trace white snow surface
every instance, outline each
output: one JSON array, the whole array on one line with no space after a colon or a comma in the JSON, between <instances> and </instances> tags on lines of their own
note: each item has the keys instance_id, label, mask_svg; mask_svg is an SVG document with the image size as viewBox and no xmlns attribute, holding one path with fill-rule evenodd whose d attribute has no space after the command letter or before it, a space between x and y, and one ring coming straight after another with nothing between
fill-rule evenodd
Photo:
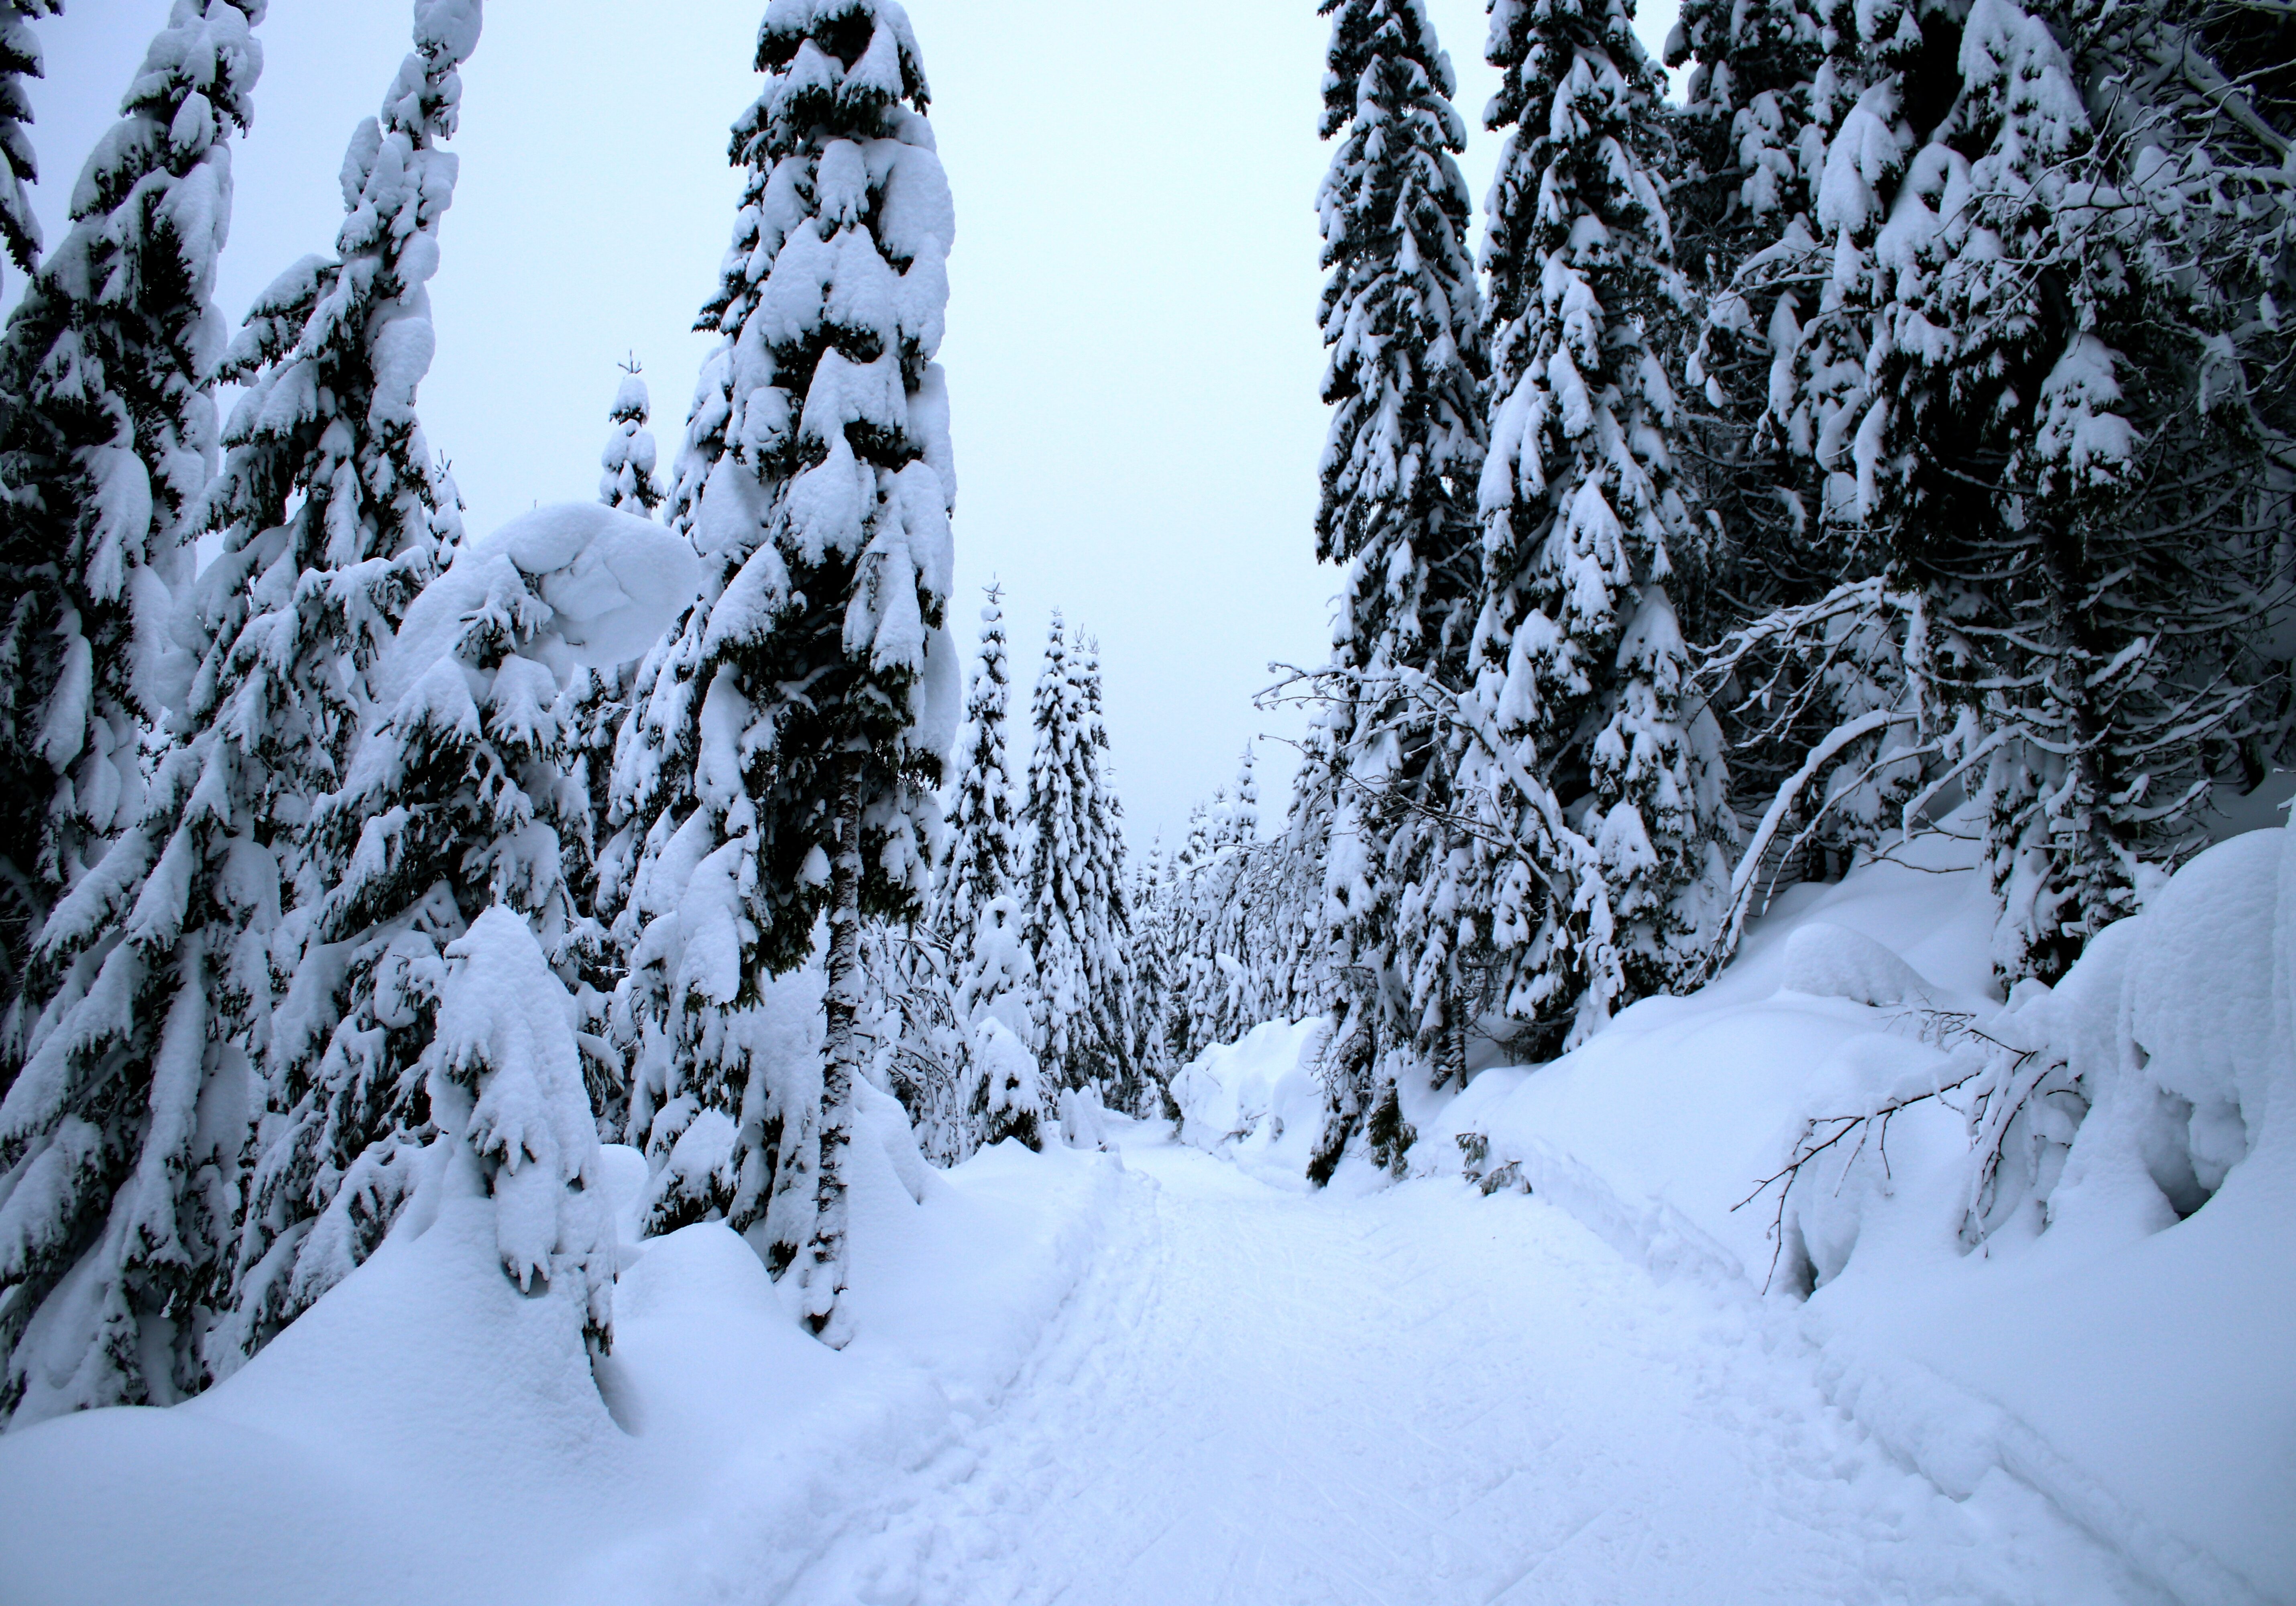
<instances>
[{"instance_id":1,"label":"white snow surface","mask_svg":"<svg viewBox=\"0 0 2296 1606\"><path fill-rule=\"evenodd\" d=\"M1751 929L1739 959L1699 995L1637 1004L1580 1050L1549 1067L1487 1070L1463 1093L1406 1098L1414 1176L1459 1175L1464 1134L1484 1147L1479 1174L1557 1205L1660 1281L1710 1289L1774 1352L1798 1355L1829 1402L1937 1488L1961 1501L2013 1483L2118 1556L2128 1599L2296 1602L2296 1064L2289 1020L2296 964L2296 838L2273 829L2233 838L2186 866L2137 918L2114 928L2055 992L2029 986L2008 1009L1988 990L1989 902L1963 843L1929 836L1835 885L1794 887ZM2045 1175L2054 1188L2021 1206L1975 1250L1960 1235L1973 1165L1967 1122L1931 1099L1892 1117L1886 1156L1820 1161L1779 1214L1776 1188L1734 1209L1788 1161L1808 1117L1877 1112L1892 1100L1934 1091L1953 1060L1921 1032L1937 1011L1963 1012L2017 1046L2044 1040L2070 1059L2093 1106ZM1308 1120L1324 1023L1274 1024L1204 1056L1174 1080L1183 1139L1279 1186L1298 1187L1316 1134ZM1792 1285L1799 1246L1819 1285L1808 1299ZM1342 1169L1333 1190L1369 1185L1368 1174ZM1586 1599L1742 1598L1594 1593ZM1774 1272L1774 1223L1788 1241Z\"/></svg>"},{"instance_id":2,"label":"white snow surface","mask_svg":"<svg viewBox=\"0 0 2296 1606\"><path fill-rule=\"evenodd\" d=\"M1273 1024L1201 1058L1175 1084L1182 1131L1105 1117L1106 1151L1004 1143L945 1174L922 1167L890 1099L865 1097L853 1172L855 1342L840 1354L812 1342L749 1248L718 1225L629 1243L644 1161L611 1148L603 1162L622 1222L613 1356L593 1371L569 1328L504 1280L483 1200L450 1201L424 1232L405 1230L238 1375L183 1407L86 1412L0 1438L0 1599L55 1602L960 1602L1995 1603L2014 1606L2296 1602L2296 1345L2290 1344L2296 1176L2286 981L2296 960L2296 852L2265 831L2198 860L2056 991L1988 998L1984 888L1946 842L1789 895L1750 931L1744 956L1700 996L1641 1004L1554 1067L1485 1071L1464 1093L1406 1108L1421 1136L1403 1182L1350 1159L1326 1190L1304 1186L1322 1023ZM1934 1005L2066 1039L2097 1098L2047 1198L1972 1253L1957 1239L1965 1132L1915 1106L1891 1130L1886 1186L1848 1166L1792 1216L1833 1268L1809 1297L1767 1281L1773 1198L1730 1209L1784 1159L1806 1116L1938 1080L1900 1006L1856 1001L1911 974ZM2222 1173L2187 1217L2136 1209L2177 1157ZM1490 1192L1461 1178L1460 1132L1480 1134Z\"/></svg>"}]
</instances>

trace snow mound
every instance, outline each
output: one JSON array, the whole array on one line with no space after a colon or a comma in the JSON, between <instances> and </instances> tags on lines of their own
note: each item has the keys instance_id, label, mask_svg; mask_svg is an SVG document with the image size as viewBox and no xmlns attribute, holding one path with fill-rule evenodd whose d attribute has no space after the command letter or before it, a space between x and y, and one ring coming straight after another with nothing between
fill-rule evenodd
<instances>
[{"instance_id":1,"label":"snow mound","mask_svg":"<svg viewBox=\"0 0 2296 1606\"><path fill-rule=\"evenodd\" d=\"M1931 1003L1938 991L1900 957L1880 942L1848 927L1824 922L1812 922L1792 929L1784 944L1783 991L1822 997L1838 997L1876 1007Z\"/></svg>"},{"instance_id":2,"label":"snow mound","mask_svg":"<svg viewBox=\"0 0 2296 1606\"><path fill-rule=\"evenodd\" d=\"M1237 1042L1210 1049L1173 1077L1168 1092L1180 1112L1180 1141L1210 1152L1229 1155L1256 1175L1301 1187L1323 1121L1324 1095L1315 1070L1332 1023L1320 1016L1294 1023L1276 1021L1260 1024Z\"/></svg>"},{"instance_id":3,"label":"snow mound","mask_svg":"<svg viewBox=\"0 0 2296 1606\"><path fill-rule=\"evenodd\" d=\"M244 1369L200 1398L171 1409L110 1409L56 1419L0 1439L0 1588L11 1606L110 1606L129 1601L535 1606L603 1599L642 1603L778 1597L789 1578L843 1526L869 1524L894 1473L939 1454L1011 1381L1083 1273L1117 1208L1123 1172L1111 1156L1004 1145L945 1174L922 1167L897 1103L872 1088L861 1092L849 1175L855 1341L834 1353L804 1334L793 1291L772 1281L753 1249L720 1223L635 1242L646 1179L643 1156L610 1146L595 1168L619 1237L612 1353L594 1361L557 1301L527 1297L504 1272L496 1203L478 1193L446 1198L429 1223L410 1221ZM120 1542L124 1511L135 1512L135 1543Z\"/></svg>"}]
</instances>

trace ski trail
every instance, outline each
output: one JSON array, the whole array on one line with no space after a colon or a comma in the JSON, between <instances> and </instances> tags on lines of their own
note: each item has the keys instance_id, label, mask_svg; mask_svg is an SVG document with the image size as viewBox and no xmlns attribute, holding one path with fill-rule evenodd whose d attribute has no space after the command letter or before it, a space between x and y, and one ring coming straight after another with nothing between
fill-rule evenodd
<instances>
[{"instance_id":1,"label":"ski trail","mask_svg":"<svg viewBox=\"0 0 2296 1606\"><path fill-rule=\"evenodd\" d=\"M1519 1195L1484 1199L1455 1183L1417 1182L1359 1199L1282 1192L1201 1153L1135 1140L1124 1207L1095 1264L1004 1400L829 1544L782 1600L894 1606L1316 1602L1553 1606L1894 1602L2087 1606L2159 1600L2023 1487L2000 1477L1959 1504L1892 1462L1824 1401L1796 1354L1770 1354L1748 1312L1691 1282L1660 1287L1558 1209Z\"/></svg>"}]
</instances>

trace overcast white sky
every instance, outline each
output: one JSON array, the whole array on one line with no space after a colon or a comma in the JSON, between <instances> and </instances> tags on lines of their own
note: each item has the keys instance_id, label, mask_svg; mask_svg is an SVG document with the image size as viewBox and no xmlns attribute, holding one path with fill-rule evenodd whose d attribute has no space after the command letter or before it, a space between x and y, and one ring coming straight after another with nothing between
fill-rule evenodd
<instances>
[{"instance_id":1,"label":"overcast white sky","mask_svg":"<svg viewBox=\"0 0 2296 1606\"><path fill-rule=\"evenodd\" d=\"M959 210L947 343L959 475L956 631L970 649L980 584L1003 581L1022 717L1049 609L1101 638L1115 764L1136 852L1232 776L1246 739L1296 725L1252 709L1271 659L1313 664L1325 654L1335 574L1312 562L1317 459L1324 435L1315 194L1330 152L1315 136L1327 25L1310 0L909 0L935 94L932 115ZM706 341L688 328L715 281L738 186L725 161L727 125L758 92L750 63L763 0L490 0L480 51L466 69L461 181L433 292L440 343L420 406L431 443L451 457L478 534L535 503L594 496L618 362L635 350L652 382L665 463L674 451ZM233 318L291 260L330 247L341 213L336 175L353 122L373 111L407 45L406 0L271 0L255 131L237 152L237 210L219 298ZM37 23L49 76L32 89L47 238L61 238L71 181L168 10L167 0L69 0L66 16ZM1464 165L1480 209L1498 142L1479 126L1496 75L1482 62L1482 0L1427 0L1455 65L1472 143ZM1287 751L1263 743L1262 814L1279 817L1291 769ZM1654 47L1673 21L1674 0L1652 0L1640 26Z\"/></svg>"}]
</instances>

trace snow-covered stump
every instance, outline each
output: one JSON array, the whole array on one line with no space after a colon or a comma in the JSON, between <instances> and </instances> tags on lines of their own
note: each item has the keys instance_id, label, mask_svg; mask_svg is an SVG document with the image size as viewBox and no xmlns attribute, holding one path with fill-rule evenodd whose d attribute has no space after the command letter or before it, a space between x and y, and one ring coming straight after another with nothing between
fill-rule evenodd
<instances>
[{"instance_id":1,"label":"snow-covered stump","mask_svg":"<svg viewBox=\"0 0 2296 1606\"><path fill-rule=\"evenodd\" d=\"M452 1145L441 1181L442 1198L481 1196L493 1201L496 1244L504 1274L528 1297L557 1300L596 1354L611 1349L615 1237L574 1027L574 1001L548 963L525 918L500 905L485 911L447 950L430 1097L442 1140Z\"/></svg>"}]
</instances>

